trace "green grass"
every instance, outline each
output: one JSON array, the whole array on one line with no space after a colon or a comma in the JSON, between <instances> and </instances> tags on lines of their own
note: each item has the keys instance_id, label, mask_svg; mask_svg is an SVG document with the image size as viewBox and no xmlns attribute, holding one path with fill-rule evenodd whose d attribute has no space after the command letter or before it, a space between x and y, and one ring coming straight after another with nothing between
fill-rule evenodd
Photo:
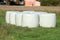
<instances>
[{"instance_id":1,"label":"green grass","mask_svg":"<svg viewBox=\"0 0 60 40\"><path fill-rule=\"evenodd\" d=\"M29 28L31 29L27 28L18 27L14 25L6 24L5 19L5 12L7 11L1 11L0 9L0 40L60 40L60 12L56 12L55 10L55 12L57 15L57 26L54 28L44 28L40 27L36 28ZM54 12L52 11L47 11L50 12Z\"/></svg>"}]
</instances>

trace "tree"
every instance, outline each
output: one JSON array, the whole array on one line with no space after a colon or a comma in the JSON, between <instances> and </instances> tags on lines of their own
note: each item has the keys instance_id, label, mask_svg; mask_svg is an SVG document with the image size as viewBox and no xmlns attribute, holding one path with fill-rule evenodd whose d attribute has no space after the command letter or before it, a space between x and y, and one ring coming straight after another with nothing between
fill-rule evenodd
<instances>
[{"instance_id":1,"label":"tree","mask_svg":"<svg viewBox=\"0 0 60 40\"><path fill-rule=\"evenodd\" d=\"M41 5L46 6L56 6L60 5L60 0L37 0L41 2Z\"/></svg>"}]
</instances>

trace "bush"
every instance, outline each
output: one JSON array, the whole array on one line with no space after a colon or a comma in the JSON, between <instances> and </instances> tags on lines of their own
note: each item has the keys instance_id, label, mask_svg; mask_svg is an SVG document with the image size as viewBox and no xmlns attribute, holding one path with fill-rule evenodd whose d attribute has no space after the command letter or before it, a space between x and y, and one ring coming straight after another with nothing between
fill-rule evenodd
<instances>
[{"instance_id":1,"label":"bush","mask_svg":"<svg viewBox=\"0 0 60 40\"><path fill-rule=\"evenodd\" d=\"M60 0L37 0L40 1L42 6L60 6Z\"/></svg>"}]
</instances>

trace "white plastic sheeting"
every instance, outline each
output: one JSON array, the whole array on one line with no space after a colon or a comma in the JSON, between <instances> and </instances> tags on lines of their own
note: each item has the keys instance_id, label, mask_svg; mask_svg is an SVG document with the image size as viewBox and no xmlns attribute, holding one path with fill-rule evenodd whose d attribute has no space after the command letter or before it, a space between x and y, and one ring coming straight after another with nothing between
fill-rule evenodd
<instances>
[{"instance_id":1,"label":"white plastic sheeting","mask_svg":"<svg viewBox=\"0 0 60 40\"><path fill-rule=\"evenodd\" d=\"M7 11L6 14L6 23L10 23L9 22L10 11Z\"/></svg>"},{"instance_id":2,"label":"white plastic sheeting","mask_svg":"<svg viewBox=\"0 0 60 40\"><path fill-rule=\"evenodd\" d=\"M13 12L19 12L17 11L7 11L6 14L6 23L10 23L10 14L13 14Z\"/></svg>"},{"instance_id":3,"label":"white plastic sheeting","mask_svg":"<svg viewBox=\"0 0 60 40\"><path fill-rule=\"evenodd\" d=\"M49 14L46 12L36 12L33 14L38 14L40 16L42 14Z\"/></svg>"},{"instance_id":4,"label":"white plastic sheeting","mask_svg":"<svg viewBox=\"0 0 60 40\"><path fill-rule=\"evenodd\" d=\"M23 17L23 22L22 26L25 27L33 28L34 27L38 27L38 15L34 14L24 14Z\"/></svg>"},{"instance_id":5,"label":"white plastic sheeting","mask_svg":"<svg viewBox=\"0 0 60 40\"><path fill-rule=\"evenodd\" d=\"M35 12L34 14L38 15L39 20L38 18L39 24L40 25L41 25L40 22L40 15L43 14L49 14L46 12Z\"/></svg>"},{"instance_id":6,"label":"white plastic sheeting","mask_svg":"<svg viewBox=\"0 0 60 40\"><path fill-rule=\"evenodd\" d=\"M22 12L18 12L16 15L16 25L18 26L22 26L22 21L23 13Z\"/></svg>"},{"instance_id":7,"label":"white plastic sheeting","mask_svg":"<svg viewBox=\"0 0 60 40\"><path fill-rule=\"evenodd\" d=\"M23 13L31 13L36 11L23 11Z\"/></svg>"},{"instance_id":8,"label":"white plastic sheeting","mask_svg":"<svg viewBox=\"0 0 60 40\"><path fill-rule=\"evenodd\" d=\"M17 24L15 22L15 15L16 15L18 11L12 11L10 14L10 24L15 24L13 25Z\"/></svg>"},{"instance_id":9,"label":"white plastic sheeting","mask_svg":"<svg viewBox=\"0 0 60 40\"><path fill-rule=\"evenodd\" d=\"M49 28L50 27L55 27L56 25L56 14L52 13L48 14L44 14L40 15L40 26Z\"/></svg>"}]
</instances>

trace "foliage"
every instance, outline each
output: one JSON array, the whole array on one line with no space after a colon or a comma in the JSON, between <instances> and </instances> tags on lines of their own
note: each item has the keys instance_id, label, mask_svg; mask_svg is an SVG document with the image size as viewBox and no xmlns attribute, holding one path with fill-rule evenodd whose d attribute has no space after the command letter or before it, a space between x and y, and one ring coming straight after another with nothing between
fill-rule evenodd
<instances>
[{"instance_id":1,"label":"foliage","mask_svg":"<svg viewBox=\"0 0 60 40\"><path fill-rule=\"evenodd\" d=\"M41 2L41 5L46 6L60 6L60 0L37 0Z\"/></svg>"},{"instance_id":2,"label":"foliage","mask_svg":"<svg viewBox=\"0 0 60 40\"><path fill-rule=\"evenodd\" d=\"M30 28L32 29L26 28L18 27L14 25L6 24L5 19L5 11L0 11L0 40L59 40L60 38L60 12L56 12L55 10L55 12L57 15L57 26L54 28L44 28L40 27L36 28ZM51 12L51 11L47 11L50 12ZM52 11L52 12L53 12L54 11Z\"/></svg>"}]
</instances>

